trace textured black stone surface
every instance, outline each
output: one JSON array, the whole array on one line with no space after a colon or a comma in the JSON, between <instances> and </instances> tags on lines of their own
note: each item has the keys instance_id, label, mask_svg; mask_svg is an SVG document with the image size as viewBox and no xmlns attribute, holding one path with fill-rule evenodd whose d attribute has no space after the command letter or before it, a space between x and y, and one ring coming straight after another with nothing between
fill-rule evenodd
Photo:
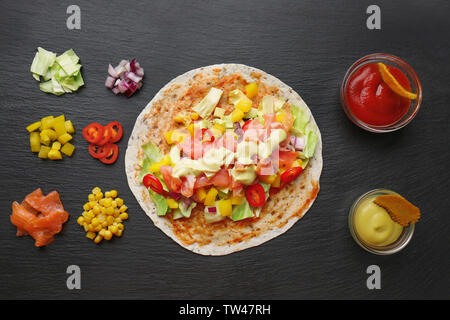
<instances>
[{"instance_id":1,"label":"textured black stone surface","mask_svg":"<svg viewBox=\"0 0 450 320\"><path fill-rule=\"evenodd\" d=\"M450 6L447 1L376 1L382 11L382 30L369 31L366 27L368 1L144 1L76 1L81 9L81 30L68 30L66 9L72 1L0 1L0 134L1 138L0 195L0 298L116 298L295 299L312 298L333 299L448 298L450 293L449 172L449 56ZM274 75L299 92L311 109L322 133L324 166L319 196L308 214L285 234L260 246L223 257L205 257L186 251L153 226L141 209L128 187L124 167L126 145L137 115L158 90L177 75L198 67L222 62L252 65ZM405 59L415 70L423 85L423 106L411 125L395 133L379 135L361 131L346 118L339 101L339 88L347 68L360 57L373 52L391 53ZM394 256L374 256L358 247L348 232L347 212L354 199L364 192L377 187L386 187L399 192L421 208L423 216L408 247ZM49 247L36 249L30 237L16 238L15 229L9 221L12 200L20 201L38 186L46 192L58 190L71 217L63 231ZM116 189L130 208L123 238L97 245L86 239L76 220L93 186ZM29 70L37 46L60 53L72 47L81 58L85 87L75 93L58 97L40 92ZM64 113L76 126L75 156L59 162L42 160L29 151L28 135L25 126L49 114L58 115ZM105 124L114 120L121 121L125 130L117 163L109 167L91 158L81 132L83 127L94 121ZM143 89L130 99L114 95L103 86L109 65L135 56L146 71ZM70 291L66 286L66 267L73 264L80 266L82 273L82 289ZM368 290L366 268L373 264L380 265L382 290Z\"/></svg>"}]
</instances>

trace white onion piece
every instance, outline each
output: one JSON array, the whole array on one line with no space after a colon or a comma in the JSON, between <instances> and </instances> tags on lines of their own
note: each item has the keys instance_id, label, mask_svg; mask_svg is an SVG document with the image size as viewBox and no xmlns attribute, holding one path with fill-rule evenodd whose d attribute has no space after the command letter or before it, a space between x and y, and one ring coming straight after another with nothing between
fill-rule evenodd
<instances>
[{"instance_id":1,"label":"white onion piece","mask_svg":"<svg viewBox=\"0 0 450 320\"><path fill-rule=\"evenodd\" d=\"M138 68L136 71L136 75L142 77L144 76L144 69L142 68Z\"/></svg>"},{"instance_id":2,"label":"white onion piece","mask_svg":"<svg viewBox=\"0 0 450 320\"><path fill-rule=\"evenodd\" d=\"M136 83L139 83L142 79L143 78L138 76L132 72L128 72L126 75L126 77L130 79Z\"/></svg>"},{"instance_id":3,"label":"white onion piece","mask_svg":"<svg viewBox=\"0 0 450 320\"><path fill-rule=\"evenodd\" d=\"M120 91L118 88L118 87L114 87L112 90L112 92L116 95L121 92Z\"/></svg>"}]
</instances>

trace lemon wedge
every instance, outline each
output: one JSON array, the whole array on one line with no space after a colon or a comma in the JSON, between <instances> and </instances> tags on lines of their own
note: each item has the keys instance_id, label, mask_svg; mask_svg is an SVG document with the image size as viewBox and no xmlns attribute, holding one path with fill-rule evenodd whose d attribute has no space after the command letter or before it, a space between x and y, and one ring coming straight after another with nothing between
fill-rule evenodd
<instances>
[{"instance_id":1,"label":"lemon wedge","mask_svg":"<svg viewBox=\"0 0 450 320\"><path fill-rule=\"evenodd\" d=\"M380 62L378 63L377 63L381 76L383 80L389 87L392 90L397 94L403 97L407 98L411 100L417 99L417 94L411 92L405 89L390 72L385 64L384 64Z\"/></svg>"}]
</instances>

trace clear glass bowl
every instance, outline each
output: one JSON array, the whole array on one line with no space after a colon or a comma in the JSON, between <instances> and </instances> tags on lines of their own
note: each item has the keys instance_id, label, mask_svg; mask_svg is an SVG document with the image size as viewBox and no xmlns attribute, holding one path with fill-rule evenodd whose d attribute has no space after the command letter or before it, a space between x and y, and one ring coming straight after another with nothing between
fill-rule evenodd
<instances>
[{"instance_id":1,"label":"clear glass bowl","mask_svg":"<svg viewBox=\"0 0 450 320\"><path fill-rule=\"evenodd\" d=\"M371 197L376 196L390 194L399 194L395 192L387 189L374 189L360 196L353 204L350 209L348 219L348 223L351 235L357 244L367 251L375 254L382 255L389 255L398 252L404 248L410 241L413 235L415 227L415 224L410 223L408 226L404 227L402 232L397 240L391 244L386 246L374 246L365 242L359 237L357 232L354 226L354 216L360 204L367 199Z\"/></svg>"},{"instance_id":2,"label":"clear glass bowl","mask_svg":"<svg viewBox=\"0 0 450 320\"><path fill-rule=\"evenodd\" d=\"M420 108L422 100L422 90L420 82L414 70L403 60L393 55L381 53L374 53L376 54L371 54L364 57L355 62L347 71L341 86L340 95L342 108L350 120L358 126L370 132L381 133L391 132L402 128L412 121L418 112ZM399 69L405 74L409 81L413 92L417 93L417 99L411 100L410 107L403 117L396 122L385 126L377 126L368 124L358 119L351 111L348 106L345 93L347 88L348 82L354 72L363 66L369 63L377 63L380 62L393 66Z\"/></svg>"}]
</instances>

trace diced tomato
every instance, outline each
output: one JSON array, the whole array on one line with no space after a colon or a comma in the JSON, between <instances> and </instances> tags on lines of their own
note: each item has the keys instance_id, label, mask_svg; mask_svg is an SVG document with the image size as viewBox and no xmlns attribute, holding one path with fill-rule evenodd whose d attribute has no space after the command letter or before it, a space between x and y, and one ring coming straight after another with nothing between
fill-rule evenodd
<instances>
[{"instance_id":1,"label":"diced tomato","mask_svg":"<svg viewBox=\"0 0 450 320\"><path fill-rule=\"evenodd\" d=\"M218 171L210 180L213 185L220 188L225 188L230 186L231 184L231 178L227 169L222 169Z\"/></svg>"},{"instance_id":2,"label":"diced tomato","mask_svg":"<svg viewBox=\"0 0 450 320\"><path fill-rule=\"evenodd\" d=\"M161 166L160 170L163 177L163 179L170 191L180 193L181 189L182 181L178 178L174 178L172 175L172 169L174 169L170 166Z\"/></svg>"}]
</instances>

